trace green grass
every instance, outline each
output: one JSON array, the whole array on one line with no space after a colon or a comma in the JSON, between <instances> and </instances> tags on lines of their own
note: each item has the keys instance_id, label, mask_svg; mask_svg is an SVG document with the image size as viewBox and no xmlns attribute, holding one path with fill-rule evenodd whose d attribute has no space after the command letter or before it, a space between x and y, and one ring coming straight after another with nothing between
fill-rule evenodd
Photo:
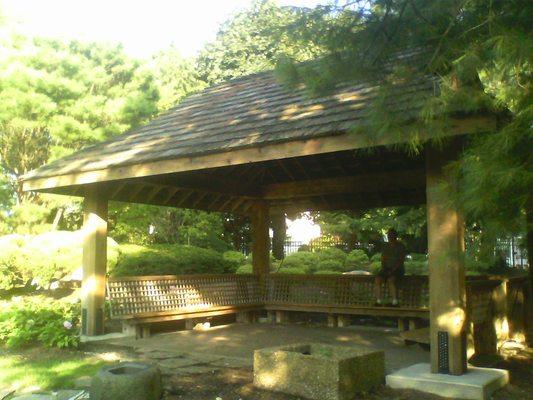
<instances>
[{"instance_id":1,"label":"green grass","mask_svg":"<svg viewBox=\"0 0 533 400\"><path fill-rule=\"evenodd\" d=\"M103 366L110 363L79 351L69 350L50 349L39 347L30 349L15 351L0 349L0 388L12 388L18 391L31 387L43 390L52 390L66 388L73 388L73 384L76 378L87 375L92 376Z\"/></svg>"}]
</instances>

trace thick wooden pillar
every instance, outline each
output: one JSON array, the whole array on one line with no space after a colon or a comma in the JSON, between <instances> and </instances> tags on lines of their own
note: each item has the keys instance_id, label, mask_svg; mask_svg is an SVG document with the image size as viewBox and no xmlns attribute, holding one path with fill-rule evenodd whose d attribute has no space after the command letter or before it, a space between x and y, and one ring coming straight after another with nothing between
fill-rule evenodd
<instances>
[{"instance_id":1,"label":"thick wooden pillar","mask_svg":"<svg viewBox=\"0 0 533 400\"><path fill-rule=\"evenodd\" d=\"M263 280L269 272L270 239L269 236L269 213L268 204L264 201L259 201L254 204L252 212L252 257L253 273L261 276Z\"/></svg>"},{"instance_id":2,"label":"thick wooden pillar","mask_svg":"<svg viewBox=\"0 0 533 400\"><path fill-rule=\"evenodd\" d=\"M524 316L526 332L526 341L529 347L533 347L533 195L530 195L527 200L526 205L527 241L528 263L529 266L528 271L528 280L525 293L526 294L525 303L525 314Z\"/></svg>"},{"instance_id":3,"label":"thick wooden pillar","mask_svg":"<svg viewBox=\"0 0 533 400\"><path fill-rule=\"evenodd\" d=\"M429 264L430 320L431 370L434 373L447 373L455 375L462 375L466 370L466 301L464 259L464 222L459 212L452 204L453 191L457 190L456 184L451 176L444 170L445 165L456 157L460 148L460 141L456 141L442 149L429 147L426 152L426 178Z\"/></svg>"},{"instance_id":4,"label":"thick wooden pillar","mask_svg":"<svg viewBox=\"0 0 533 400\"><path fill-rule=\"evenodd\" d=\"M284 249L286 237L286 226L285 213L281 212L271 214L272 228L273 233L272 242L272 253L274 257L278 260L282 260L285 255Z\"/></svg>"},{"instance_id":5,"label":"thick wooden pillar","mask_svg":"<svg viewBox=\"0 0 533 400\"><path fill-rule=\"evenodd\" d=\"M107 256L107 226L108 200L100 196L96 188L92 188L87 191L84 203L84 221L83 232L84 236L83 249L83 270L82 293L82 334L90 336L99 335L104 333L104 313L105 283Z\"/></svg>"}]
</instances>

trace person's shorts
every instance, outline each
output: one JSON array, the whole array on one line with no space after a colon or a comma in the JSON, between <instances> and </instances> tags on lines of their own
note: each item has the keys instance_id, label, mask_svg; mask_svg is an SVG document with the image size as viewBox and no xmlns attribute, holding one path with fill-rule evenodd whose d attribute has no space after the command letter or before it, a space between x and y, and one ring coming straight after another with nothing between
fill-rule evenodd
<instances>
[{"instance_id":1,"label":"person's shorts","mask_svg":"<svg viewBox=\"0 0 533 400\"><path fill-rule=\"evenodd\" d=\"M383 268L377 273L377 277L378 276L384 280L386 280L390 278L394 278L397 280L401 279L405 274L405 271L402 269L393 270L383 269Z\"/></svg>"}]
</instances>

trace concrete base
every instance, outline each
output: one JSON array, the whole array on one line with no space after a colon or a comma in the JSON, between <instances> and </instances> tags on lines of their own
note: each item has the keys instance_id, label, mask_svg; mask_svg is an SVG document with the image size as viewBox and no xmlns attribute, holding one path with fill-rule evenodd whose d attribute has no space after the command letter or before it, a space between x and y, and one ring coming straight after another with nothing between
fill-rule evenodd
<instances>
[{"instance_id":1,"label":"concrete base","mask_svg":"<svg viewBox=\"0 0 533 400\"><path fill-rule=\"evenodd\" d=\"M459 399L485 400L490 398L491 394L495 391L505 386L509 381L509 372L505 370L488 368L481 368L469 366L466 374L458 376L443 374L434 374L430 373L430 365L425 363L417 364L404 368L386 376L386 384L393 389L413 389L450 398Z\"/></svg>"}]
</instances>

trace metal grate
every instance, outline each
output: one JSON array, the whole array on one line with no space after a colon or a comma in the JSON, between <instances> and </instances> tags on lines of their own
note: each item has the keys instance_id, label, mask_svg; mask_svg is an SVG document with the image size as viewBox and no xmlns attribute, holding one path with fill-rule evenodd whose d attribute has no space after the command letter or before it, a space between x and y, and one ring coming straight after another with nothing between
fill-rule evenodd
<instances>
[{"instance_id":1,"label":"metal grate","mask_svg":"<svg viewBox=\"0 0 533 400\"><path fill-rule=\"evenodd\" d=\"M438 347L438 372L441 373L445 373L445 374L449 373L449 339L448 332L444 331L439 331L437 339Z\"/></svg>"}]
</instances>

